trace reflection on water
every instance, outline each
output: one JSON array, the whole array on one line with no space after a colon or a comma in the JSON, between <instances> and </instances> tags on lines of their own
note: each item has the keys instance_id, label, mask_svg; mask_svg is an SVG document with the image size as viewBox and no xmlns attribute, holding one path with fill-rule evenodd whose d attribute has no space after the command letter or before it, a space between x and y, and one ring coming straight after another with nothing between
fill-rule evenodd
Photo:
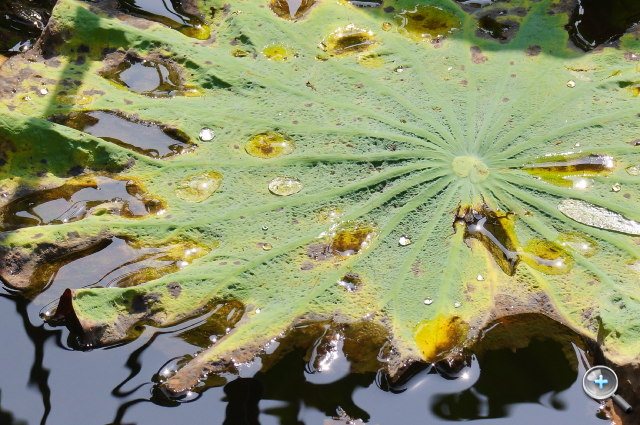
<instances>
[{"instance_id":1,"label":"reflection on water","mask_svg":"<svg viewBox=\"0 0 640 425\"><path fill-rule=\"evenodd\" d=\"M0 291L0 341L13 341L0 351L3 372L0 376L0 418L3 424L136 424L173 425L177 423L200 424L322 424L329 418L343 415L372 424L448 424L453 421L470 420L482 425L515 424L521 425L556 424L605 425L596 415L599 405L584 395L579 378L586 368L581 361L567 359L567 352L581 357L582 351L568 341L564 344L551 340L535 340L528 346L514 351L505 349L485 351L477 356L471 354L454 372L441 367L425 366L414 369L414 377L390 391L383 391L378 387L388 388L383 375L349 373L349 362L340 351L324 372L308 367L303 350L293 351L270 369L253 374L250 370L240 372L242 377L227 375L228 385L208 389L194 403L170 403L153 394L151 378L169 358L196 350L187 328L199 334L207 319L199 319L172 328L160 330L147 329L141 337L128 345L89 352L73 351L66 346L67 330L43 325L38 316L39 308L46 300L35 299L31 304Z\"/></svg>"}]
</instances>

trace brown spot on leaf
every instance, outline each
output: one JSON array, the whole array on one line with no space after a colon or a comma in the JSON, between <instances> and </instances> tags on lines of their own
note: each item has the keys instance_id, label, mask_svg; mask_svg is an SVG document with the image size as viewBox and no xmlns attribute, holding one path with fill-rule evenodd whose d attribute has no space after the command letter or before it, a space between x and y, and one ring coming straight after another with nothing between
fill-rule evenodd
<instances>
[{"instance_id":1,"label":"brown spot on leaf","mask_svg":"<svg viewBox=\"0 0 640 425\"><path fill-rule=\"evenodd\" d=\"M531 56L529 57L537 56L541 53L542 49L540 46L536 45L531 45L533 46L529 46L525 51L526 56Z\"/></svg>"},{"instance_id":2,"label":"brown spot on leaf","mask_svg":"<svg viewBox=\"0 0 640 425\"><path fill-rule=\"evenodd\" d=\"M480 64L484 63L489 59L484 55L482 54L482 50L477 46L471 46L470 49L471 54L472 58L471 57L472 62L476 64Z\"/></svg>"},{"instance_id":3,"label":"brown spot on leaf","mask_svg":"<svg viewBox=\"0 0 640 425\"><path fill-rule=\"evenodd\" d=\"M170 295L174 298L178 298L182 292L182 288L179 282L172 282L168 284L167 285L167 290Z\"/></svg>"}]
</instances>

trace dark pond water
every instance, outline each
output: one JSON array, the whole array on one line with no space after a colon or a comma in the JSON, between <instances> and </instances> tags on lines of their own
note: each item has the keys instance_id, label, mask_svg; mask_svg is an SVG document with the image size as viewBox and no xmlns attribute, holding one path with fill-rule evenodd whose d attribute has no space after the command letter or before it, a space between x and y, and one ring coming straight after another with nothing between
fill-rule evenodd
<instances>
[{"instance_id":1,"label":"dark pond water","mask_svg":"<svg viewBox=\"0 0 640 425\"><path fill-rule=\"evenodd\" d=\"M434 367L425 367L394 392L381 389L387 387L384 377L373 374L349 374L349 362L340 354L327 372L309 373L301 352L294 352L268 371L259 371L260 362L241 370L240 376L227 376L229 383L225 386L211 388L189 403L172 403L154 395L152 378L171 359L186 352L198 351L184 336L184 329L199 325L198 321L163 330L147 329L141 337L128 345L85 352L72 350L68 343L68 331L63 328L53 328L42 323L39 313L57 294L47 291L30 303L0 290L0 340L3 346L0 350L0 422L4 425L43 424L55 425L118 424L158 425L193 424L333 424L328 419L345 414L372 424L446 424L451 422L472 420L481 425L514 424L524 425L555 424L605 425L609 423L599 411L599 404L583 394L580 381L586 365L579 360L577 370L570 364L562 349L575 353L577 359L583 359L583 352L570 342L536 339L525 349L487 351L479 359L470 355L468 365L453 374Z\"/></svg>"},{"instance_id":2,"label":"dark pond water","mask_svg":"<svg viewBox=\"0 0 640 425\"><path fill-rule=\"evenodd\" d=\"M242 370L238 376L227 376L227 385L209 388L189 403L171 403L154 393L152 379L167 362L179 355L199 351L192 338L185 337L185 330L202 324L196 320L167 330L147 329L142 336L127 345L85 352L72 350L68 330L45 325L39 315L67 286L78 287L87 282L82 262L60 271L48 290L30 302L0 287L0 365L0 425L76 425L136 424L140 425L211 424L297 424L337 425L347 422L330 419L350 417L371 424L444 424L471 420L478 425L593 425L608 425L609 421L599 410L599 404L584 395L579 381L585 369L584 353L569 340L535 339L526 347L514 351L502 349L484 352L479 358L470 353L468 364L456 373L449 373L436 367L426 365L400 388L389 391L384 376L373 374L351 374L345 357L339 354L327 372L310 373L301 352L293 352L271 369L260 372L260 361ZM586 50L614 39L640 19L640 0L581 0L568 29L575 44ZM0 53L7 55L28 48L35 40L48 18L54 0L3 0L0 5ZM144 17L144 6L153 15L171 17L182 25L199 25L198 21L181 12L179 1L120 1L122 8ZM573 359L567 358L566 353L573 353Z\"/></svg>"}]
</instances>

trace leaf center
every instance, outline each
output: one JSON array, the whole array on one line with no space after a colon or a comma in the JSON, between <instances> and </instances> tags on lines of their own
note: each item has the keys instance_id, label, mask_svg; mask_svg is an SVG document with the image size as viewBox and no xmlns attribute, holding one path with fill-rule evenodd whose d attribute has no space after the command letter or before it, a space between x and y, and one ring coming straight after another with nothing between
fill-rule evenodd
<instances>
[{"instance_id":1,"label":"leaf center","mask_svg":"<svg viewBox=\"0 0 640 425\"><path fill-rule=\"evenodd\" d=\"M474 156L456 156L452 162L452 169L456 175L462 178L468 178L473 183L479 183L485 181L489 174L489 169L486 164L476 157Z\"/></svg>"}]
</instances>

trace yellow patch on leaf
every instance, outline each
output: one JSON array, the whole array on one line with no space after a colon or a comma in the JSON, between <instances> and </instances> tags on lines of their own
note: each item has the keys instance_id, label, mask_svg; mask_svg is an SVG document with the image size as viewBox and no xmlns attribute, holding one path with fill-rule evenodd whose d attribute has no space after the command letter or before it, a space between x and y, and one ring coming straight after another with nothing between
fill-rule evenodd
<instances>
[{"instance_id":1,"label":"yellow patch on leaf","mask_svg":"<svg viewBox=\"0 0 640 425\"><path fill-rule=\"evenodd\" d=\"M442 358L465 339L468 331L468 325L458 316L447 317L442 314L440 314L432 320L422 322L417 326L414 339L424 359L429 362L437 361Z\"/></svg>"}]
</instances>

